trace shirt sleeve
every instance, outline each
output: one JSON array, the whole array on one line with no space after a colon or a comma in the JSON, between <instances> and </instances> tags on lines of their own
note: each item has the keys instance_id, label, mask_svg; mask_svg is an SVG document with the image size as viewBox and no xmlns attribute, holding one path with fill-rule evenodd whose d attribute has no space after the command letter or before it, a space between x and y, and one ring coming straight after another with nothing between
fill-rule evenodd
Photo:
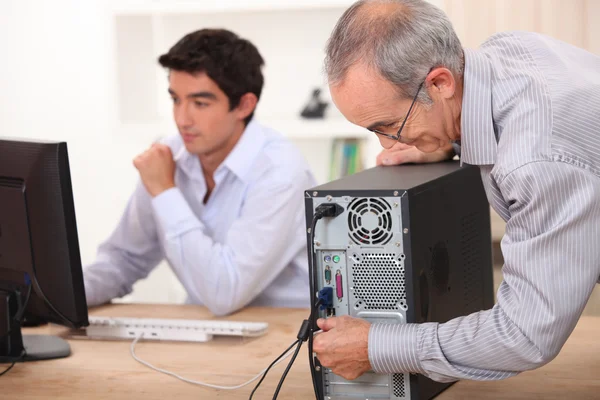
<instances>
[{"instance_id":1,"label":"shirt sleeve","mask_svg":"<svg viewBox=\"0 0 600 400\"><path fill-rule=\"evenodd\" d=\"M224 241L220 242L213 240L203 223L196 217L179 189L173 188L152 199L157 221L163 230L166 256L180 278L189 295L206 306L216 315L225 315L244 307L260 294L290 263L298 252L288 244L297 242L298 230L289 227L303 226L303 191L309 185L308 177L292 177L279 183L265 179L249 187L240 215L232 225Z\"/></svg>"},{"instance_id":2,"label":"shirt sleeve","mask_svg":"<svg viewBox=\"0 0 600 400\"><path fill-rule=\"evenodd\" d=\"M372 324L369 335L369 356L373 369L379 373L395 373L408 372L421 373L437 381L451 381L459 379L492 380L507 378L523 371L537 368L551 361L559 352L574 328L600 275L600 178L588 171L563 162L534 162L516 169L498 184L510 211L510 216L501 245L505 261L503 268L504 279L497 294L497 302L493 308L455 319L443 324L434 323L393 325Z\"/></svg>"},{"instance_id":3,"label":"shirt sleeve","mask_svg":"<svg viewBox=\"0 0 600 400\"><path fill-rule=\"evenodd\" d=\"M93 306L105 303L113 299L127 295L132 291L133 284L140 279L145 278L156 265L164 258L158 238L151 206L151 198L140 181L129 201L116 228L109 238L99 246L96 259L93 263L84 269L84 278L87 302L89 306Z\"/></svg>"}]
</instances>

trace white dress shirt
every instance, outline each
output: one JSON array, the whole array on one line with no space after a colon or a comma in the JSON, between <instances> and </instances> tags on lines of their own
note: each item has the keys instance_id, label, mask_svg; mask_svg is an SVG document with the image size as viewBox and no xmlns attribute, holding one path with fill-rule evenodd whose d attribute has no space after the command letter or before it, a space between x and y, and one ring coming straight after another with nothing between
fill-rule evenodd
<instances>
[{"instance_id":1,"label":"white dress shirt","mask_svg":"<svg viewBox=\"0 0 600 400\"><path fill-rule=\"evenodd\" d=\"M215 187L205 205L203 201L207 189L199 159L186 151L180 136L173 136L163 141L171 147L176 162L175 187L152 198L140 182L136 188L115 231L99 248L96 261L83 270L88 305L97 305L128 294L137 280L145 278L160 261L166 259L189 295L188 302L206 306L216 315L226 315L245 306L309 307L308 269L303 191L316 184L307 164L297 148L276 132L252 120L248 125L236 146L214 173Z\"/></svg>"},{"instance_id":2,"label":"white dress shirt","mask_svg":"<svg viewBox=\"0 0 600 400\"><path fill-rule=\"evenodd\" d=\"M524 32L508 32L492 36L479 50L465 50L464 94L462 108L461 162L479 166L489 203L507 223L501 246L504 258L503 277L494 307L443 323L391 325L373 324L369 336L369 357L374 370L381 373L418 372L438 381L450 381L459 379L490 380L502 379L546 364L557 355L574 328L600 276L600 57L578 48L543 35Z\"/></svg>"}]
</instances>

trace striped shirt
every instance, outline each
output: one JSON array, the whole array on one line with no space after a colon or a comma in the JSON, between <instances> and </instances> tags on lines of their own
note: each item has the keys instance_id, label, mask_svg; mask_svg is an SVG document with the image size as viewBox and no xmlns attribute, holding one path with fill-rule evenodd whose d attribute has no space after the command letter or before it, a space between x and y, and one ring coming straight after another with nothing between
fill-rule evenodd
<instances>
[{"instance_id":1,"label":"striped shirt","mask_svg":"<svg viewBox=\"0 0 600 400\"><path fill-rule=\"evenodd\" d=\"M494 308L441 323L392 325L372 324L369 335L369 357L373 370L379 373L418 372L438 381L503 379L546 364L556 356L573 330L600 275L600 57L570 45L539 34L523 32L508 32L492 36L477 50L465 50L464 89L461 122L461 163L479 166L489 202L507 224L501 246L505 262L503 269L504 280L499 287Z\"/></svg>"}]
</instances>

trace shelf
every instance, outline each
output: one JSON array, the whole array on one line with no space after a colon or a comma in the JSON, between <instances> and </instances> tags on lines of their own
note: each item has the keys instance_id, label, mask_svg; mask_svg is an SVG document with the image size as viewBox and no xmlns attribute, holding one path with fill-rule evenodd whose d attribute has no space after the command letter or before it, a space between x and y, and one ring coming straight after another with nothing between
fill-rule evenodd
<instances>
[{"instance_id":1,"label":"shelf","mask_svg":"<svg viewBox=\"0 0 600 400\"><path fill-rule=\"evenodd\" d=\"M278 119L260 118L259 121L264 125L277 130L289 138L296 139L319 139L342 138L368 138L371 134L367 130L351 123L344 119L340 118L320 119L316 120L296 118L286 119Z\"/></svg>"},{"instance_id":2,"label":"shelf","mask_svg":"<svg viewBox=\"0 0 600 400\"><path fill-rule=\"evenodd\" d=\"M354 125L343 119L337 118L318 120L307 120L298 118L282 119L257 118L258 121L265 126L272 128L280 132L285 136L291 139L297 139L301 140L308 139L312 140L342 138L357 138L364 139L369 138L372 134L365 129ZM146 123L122 123L118 126L119 134L128 135L145 138L148 140L154 141L177 133L175 125L170 121L158 121L154 123L150 122Z\"/></svg>"},{"instance_id":3,"label":"shelf","mask_svg":"<svg viewBox=\"0 0 600 400\"><path fill-rule=\"evenodd\" d=\"M348 8L354 1L350 0L255 0L229 0L227 1L217 0L122 0L120 1L114 1L111 6L112 10L115 15L152 15L202 13L227 13L261 11L294 10L315 10L333 8Z\"/></svg>"}]
</instances>

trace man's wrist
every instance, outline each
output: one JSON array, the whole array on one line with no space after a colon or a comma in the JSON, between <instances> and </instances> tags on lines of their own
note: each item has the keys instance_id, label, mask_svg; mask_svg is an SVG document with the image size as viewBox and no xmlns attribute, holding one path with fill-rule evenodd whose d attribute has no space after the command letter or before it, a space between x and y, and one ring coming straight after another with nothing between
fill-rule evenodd
<instances>
[{"instance_id":1,"label":"man's wrist","mask_svg":"<svg viewBox=\"0 0 600 400\"><path fill-rule=\"evenodd\" d=\"M166 191L176 187L175 183L172 183L164 185L155 188L153 187L149 189L149 194L154 198Z\"/></svg>"}]
</instances>

